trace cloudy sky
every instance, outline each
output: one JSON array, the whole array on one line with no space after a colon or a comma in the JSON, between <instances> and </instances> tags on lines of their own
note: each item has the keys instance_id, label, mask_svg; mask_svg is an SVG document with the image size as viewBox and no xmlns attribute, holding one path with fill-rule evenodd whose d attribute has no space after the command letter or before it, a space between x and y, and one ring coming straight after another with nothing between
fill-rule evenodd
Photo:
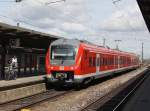
<instances>
[{"instance_id":1,"label":"cloudy sky","mask_svg":"<svg viewBox=\"0 0 150 111\"><path fill-rule=\"evenodd\" d=\"M14 3L13 0L0 0L0 21L6 23L14 25L18 22L20 22L22 27L25 27L44 32L68 38L74 38L83 39L87 40L96 44L102 45L104 37L106 40L106 45L112 48L116 47L114 40L123 40L119 44L120 49L124 51L134 52L141 55L141 43L144 42L144 57L149 59L150 55L150 50L149 52L150 47L149 42L150 44L150 36L138 6L135 0L122 0L114 4L112 0L66 0L66 2L62 2L53 4L46 5L47 3L52 2L58 0L24 0L20 3Z\"/></svg>"}]
</instances>

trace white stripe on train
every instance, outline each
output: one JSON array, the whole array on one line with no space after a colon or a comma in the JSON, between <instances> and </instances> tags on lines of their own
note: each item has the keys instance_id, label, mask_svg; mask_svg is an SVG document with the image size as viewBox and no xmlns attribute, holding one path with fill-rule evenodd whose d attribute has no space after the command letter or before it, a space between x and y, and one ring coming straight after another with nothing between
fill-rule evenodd
<instances>
[{"instance_id":1,"label":"white stripe on train","mask_svg":"<svg viewBox=\"0 0 150 111\"><path fill-rule=\"evenodd\" d=\"M138 65L134 65L136 66L123 67L123 68L116 69L105 71L100 71L98 74L94 73L90 73L82 75L74 75L74 79L82 79L90 77L94 77L98 78L110 75L115 72L119 72L127 70L138 67Z\"/></svg>"}]
</instances>

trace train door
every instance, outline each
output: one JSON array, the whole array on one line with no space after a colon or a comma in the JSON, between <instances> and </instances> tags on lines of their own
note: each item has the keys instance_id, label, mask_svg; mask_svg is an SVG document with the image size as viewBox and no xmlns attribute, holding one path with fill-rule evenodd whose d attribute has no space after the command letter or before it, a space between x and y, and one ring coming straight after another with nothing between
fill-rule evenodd
<instances>
[{"instance_id":1,"label":"train door","mask_svg":"<svg viewBox=\"0 0 150 111\"><path fill-rule=\"evenodd\" d=\"M100 68L100 55L98 54L96 54L96 74L99 74Z\"/></svg>"}]
</instances>

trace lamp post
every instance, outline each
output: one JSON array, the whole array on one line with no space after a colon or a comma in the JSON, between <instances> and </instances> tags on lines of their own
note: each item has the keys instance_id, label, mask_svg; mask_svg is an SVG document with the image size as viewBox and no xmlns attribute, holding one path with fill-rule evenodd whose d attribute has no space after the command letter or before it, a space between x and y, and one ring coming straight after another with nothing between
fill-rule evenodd
<instances>
[{"instance_id":1,"label":"lamp post","mask_svg":"<svg viewBox=\"0 0 150 111\"><path fill-rule=\"evenodd\" d=\"M56 0L58 1L48 2L44 4L47 5L59 2L65 2L67 0Z\"/></svg>"},{"instance_id":2,"label":"lamp post","mask_svg":"<svg viewBox=\"0 0 150 111\"><path fill-rule=\"evenodd\" d=\"M58 1L54 1L45 3L45 5L48 5L54 3L61 2L65 2L67 0L56 0ZM24 1L22 0L15 0L16 3Z\"/></svg>"},{"instance_id":3,"label":"lamp post","mask_svg":"<svg viewBox=\"0 0 150 111\"><path fill-rule=\"evenodd\" d=\"M106 40L107 39L103 38L103 47L105 47L105 44Z\"/></svg>"},{"instance_id":4,"label":"lamp post","mask_svg":"<svg viewBox=\"0 0 150 111\"><path fill-rule=\"evenodd\" d=\"M119 45L118 47L119 42L123 41L121 40L115 40L116 44L116 49L119 50Z\"/></svg>"},{"instance_id":5,"label":"lamp post","mask_svg":"<svg viewBox=\"0 0 150 111\"><path fill-rule=\"evenodd\" d=\"M120 0L112 0L113 4L117 4L115 3L122 1Z\"/></svg>"},{"instance_id":6,"label":"lamp post","mask_svg":"<svg viewBox=\"0 0 150 111\"><path fill-rule=\"evenodd\" d=\"M24 1L22 0L15 0L16 3Z\"/></svg>"},{"instance_id":7,"label":"lamp post","mask_svg":"<svg viewBox=\"0 0 150 111\"><path fill-rule=\"evenodd\" d=\"M143 63L143 55L144 55L143 51L143 47L144 43L142 41L142 59L141 57L142 61L142 65Z\"/></svg>"}]
</instances>

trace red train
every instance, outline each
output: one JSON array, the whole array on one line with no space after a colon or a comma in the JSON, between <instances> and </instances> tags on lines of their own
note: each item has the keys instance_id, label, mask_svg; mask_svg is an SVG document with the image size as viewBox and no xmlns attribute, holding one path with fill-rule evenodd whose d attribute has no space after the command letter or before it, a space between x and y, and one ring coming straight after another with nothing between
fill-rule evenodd
<instances>
[{"instance_id":1,"label":"red train","mask_svg":"<svg viewBox=\"0 0 150 111\"><path fill-rule=\"evenodd\" d=\"M85 41L74 40L68 39L59 39L51 43L51 44L48 51L46 55L46 62L47 80L51 82L52 83L70 83L68 84L77 83L81 83L88 82L94 79L99 78L113 74L117 72L119 72L131 69L136 68L139 66L139 59L137 55L130 53L110 49L95 45Z\"/></svg>"}]
</instances>

